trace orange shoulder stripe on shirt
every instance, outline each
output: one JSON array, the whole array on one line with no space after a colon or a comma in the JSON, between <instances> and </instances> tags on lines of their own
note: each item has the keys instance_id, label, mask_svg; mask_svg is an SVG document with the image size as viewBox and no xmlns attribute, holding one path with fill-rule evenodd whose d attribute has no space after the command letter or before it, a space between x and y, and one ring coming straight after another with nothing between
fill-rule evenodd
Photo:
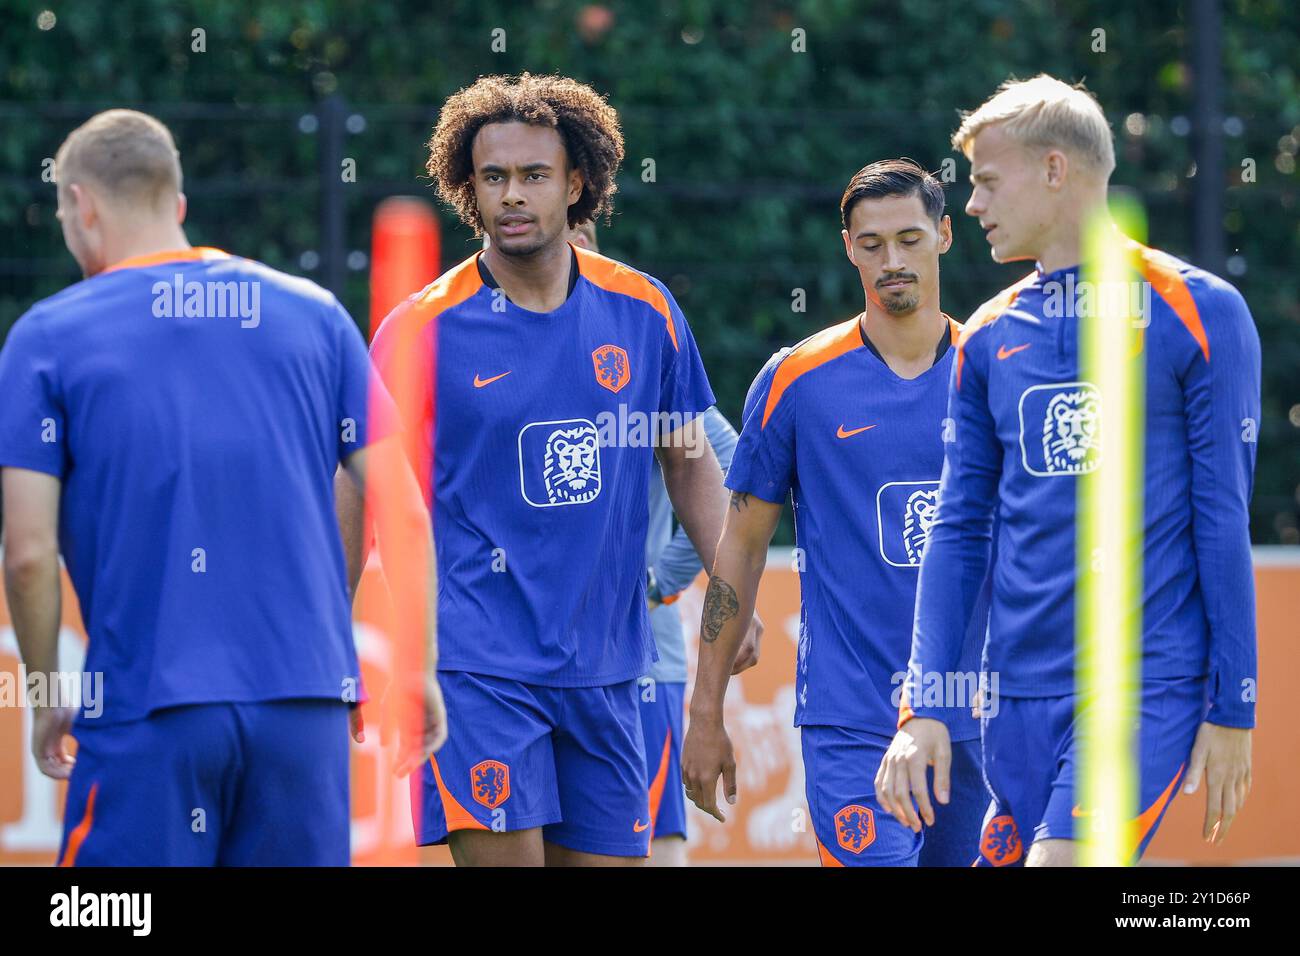
<instances>
[{"instance_id":1,"label":"orange shoulder stripe on shirt","mask_svg":"<svg viewBox=\"0 0 1300 956\"><path fill-rule=\"evenodd\" d=\"M483 285L477 266L477 253L442 275L423 289L402 301L370 332L372 343L377 338L381 329L385 331L391 363L397 355L407 356L413 348L417 336L441 313L462 303L474 295ZM371 354L382 373L388 378L388 371L378 356Z\"/></svg>"},{"instance_id":2,"label":"orange shoulder stripe on shirt","mask_svg":"<svg viewBox=\"0 0 1300 956\"><path fill-rule=\"evenodd\" d=\"M215 259L230 258L230 254L214 247L192 247L187 249L170 250L130 257L116 262L102 270L103 273L129 268L144 267L168 262L191 261L206 259Z\"/></svg>"},{"instance_id":3,"label":"orange shoulder stripe on shirt","mask_svg":"<svg viewBox=\"0 0 1300 956\"><path fill-rule=\"evenodd\" d=\"M1016 300L1023 288L1031 284L1037 277L1037 271L1028 274L1011 286L1003 290L978 308L972 316L965 324L957 341L956 368L956 386L960 388L962 371L964 363L964 345L975 332L999 318Z\"/></svg>"},{"instance_id":4,"label":"orange shoulder stripe on shirt","mask_svg":"<svg viewBox=\"0 0 1300 956\"><path fill-rule=\"evenodd\" d=\"M941 313L949 325L951 345L955 346L958 342L963 329L963 325L955 320L950 316L945 313Z\"/></svg>"},{"instance_id":5,"label":"orange shoulder stripe on shirt","mask_svg":"<svg viewBox=\"0 0 1300 956\"><path fill-rule=\"evenodd\" d=\"M98 783L94 783L90 789L83 817L76 827L69 836L63 860L59 863L59 867L70 867L74 866L79 851L93 826L94 810L98 787Z\"/></svg>"},{"instance_id":6,"label":"orange shoulder stripe on shirt","mask_svg":"<svg viewBox=\"0 0 1300 956\"><path fill-rule=\"evenodd\" d=\"M412 311L417 317L417 327L422 327L442 312L462 303L474 295L484 285L476 263L480 253L476 253L448 271L418 293L411 299Z\"/></svg>"},{"instance_id":7,"label":"orange shoulder stripe on shirt","mask_svg":"<svg viewBox=\"0 0 1300 956\"><path fill-rule=\"evenodd\" d=\"M1128 240L1137 260L1138 269L1155 292L1170 306L1198 344L1207 362L1210 358L1209 342L1197 306L1181 274L1178 262L1166 254L1142 245L1133 240Z\"/></svg>"},{"instance_id":8,"label":"orange shoulder stripe on shirt","mask_svg":"<svg viewBox=\"0 0 1300 956\"><path fill-rule=\"evenodd\" d=\"M670 308L663 293L643 275L620 262L608 258L589 250L573 246L577 254L580 275L606 291L626 295L649 304L664 318L668 333L675 349L679 349L678 339Z\"/></svg>"},{"instance_id":9,"label":"orange shoulder stripe on shirt","mask_svg":"<svg viewBox=\"0 0 1300 956\"><path fill-rule=\"evenodd\" d=\"M858 317L822 330L803 342L781 361L773 377L762 419L762 426L766 425L785 391L802 375L855 349L864 347L858 328Z\"/></svg>"}]
</instances>

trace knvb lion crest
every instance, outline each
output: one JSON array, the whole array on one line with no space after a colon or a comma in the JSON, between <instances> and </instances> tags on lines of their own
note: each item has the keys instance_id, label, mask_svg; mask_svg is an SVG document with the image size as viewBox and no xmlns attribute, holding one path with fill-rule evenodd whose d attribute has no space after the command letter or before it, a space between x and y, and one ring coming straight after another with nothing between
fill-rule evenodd
<instances>
[{"instance_id":1,"label":"knvb lion crest","mask_svg":"<svg viewBox=\"0 0 1300 956\"><path fill-rule=\"evenodd\" d=\"M595 424L586 418L528 423L520 431L518 440L521 495L531 506L540 508L589 503L599 496L602 486L600 435Z\"/></svg>"},{"instance_id":2,"label":"knvb lion crest","mask_svg":"<svg viewBox=\"0 0 1300 956\"><path fill-rule=\"evenodd\" d=\"M472 794L474 800L489 809L494 809L510 797L510 779L509 766L496 760L485 760L472 767L470 771Z\"/></svg>"},{"instance_id":3,"label":"knvb lion crest","mask_svg":"<svg viewBox=\"0 0 1300 956\"><path fill-rule=\"evenodd\" d=\"M600 493L601 483L598 455L599 440L597 431L581 426L555 429L548 438L544 454L543 477L549 504L576 504L591 501Z\"/></svg>"},{"instance_id":4,"label":"knvb lion crest","mask_svg":"<svg viewBox=\"0 0 1300 956\"><path fill-rule=\"evenodd\" d=\"M881 486L876 495L876 520L880 554L885 563L893 567L914 570L919 567L924 549L937 514L939 498L939 480L890 481Z\"/></svg>"},{"instance_id":5,"label":"knvb lion crest","mask_svg":"<svg viewBox=\"0 0 1300 956\"><path fill-rule=\"evenodd\" d=\"M861 853L874 842L876 835L873 810L859 805L850 805L841 809L835 816L836 836L838 844L844 849L855 854Z\"/></svg>"},{"instance_id":6,"label":"knvb lion crest","mask_svg":"<svg viewBox=\"0 0 1300 956\"><path fill-rule=\"evenodd\" d=\"M1094 389L1080 389L1056 394L1048 404L1043 427L1043 453L1047 471L1052 473L1083 474L1093 471L1098 463L1100 447L1100 400Z\"/></svg>"},{"instance_id":7,"label":"knvb lion crest","mask_svg":"<svg viewBox=\"0 0 1300 956\"><path fill-rule=\"evenodd\" d=\"M1020 402L1020 440L1024 467L1030 474L1041 477L1084 475L1097 469L1101 464L1102 446L1102 399L1096 387L1088 382L1070 382L1032 386L1023 393Z\"/></svg>"},{"instance_id":8,"label":"knvb lion crest","mask_svg":"<svg viewBox=\"0 0 1300 956\"><path fill-rule=\"evenodd\" d=\"M903 543L908 562L915 565L920 565L922 553L935 517L938 501L938 488L932 489L919 489L911 493L906 502L903 524Z\"/></svg>"},{"instance_id":9,"label":"knvb lion crest","mask_svg":"<svg viewBox=\"0 0 1300 956\"><path fill-rule=\"evenodd\" d=\"M1022 855L1023 847L1013 818L1009 815L999 815L990 820L983 833L980 848L981 855L993 866L1007 866L1016 863Z\"/></svg>"},{"instance_id":10,"label":"knvb lion crest","mask_svg":"<svg viewBox=\"0 0 1300 956\"><path fill-rule=\"evenodd\" d=\"M621 391L630 381L630 366L627 353L624 349L618 346L607 344L593 351L592 356L596 380L600 385L614 393Z\"/></svg>"}]
</instances>

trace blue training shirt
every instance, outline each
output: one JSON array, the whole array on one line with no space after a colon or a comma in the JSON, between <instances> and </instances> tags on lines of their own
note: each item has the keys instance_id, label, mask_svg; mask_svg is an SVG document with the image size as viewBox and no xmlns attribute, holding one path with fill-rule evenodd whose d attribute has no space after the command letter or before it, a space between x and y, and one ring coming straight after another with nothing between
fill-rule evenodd
<instances>
[{"instance_id":1,"label":"blue training shirt","mask_svg":"<svg viewBox=\"0 0 1300 956\"><path fill-rule=\"evenodd\" d=\"M800 637L798 647L795 725L839 725L892 737L907 662L918 570L936 505L943 456L942 433L953 348L947 348L932 367L913 379L900 378L865 342L856 318L829 328L772 357L752 385L745 405L743 429L726 480L727 487L777 504L792 496L798 549L802 552ZM984 630L976 621L952 665L962 667L963 697L944 712L954 740L972 740L980 734L971 712ZM947 319L951 342L961 326Z\"/></svg>"},{"instance_id":2,"label":"blue training shirt","mask_svg":"<svg viewBox=\"0 0 1300 956\"><path fill-rule=\"evenodd\" d=\"M333 479L338 464L367 441L367 399L372 376L362 335L335 298L315 284L213 249L189 249L129 259L37 303L14 325L0 357L0 465L48 473L62 480L60 545L88 634L86 671L104 673L102 721L121 723L175 705L301 698L356 699L359 683L341 543L334 506Z\"/></svg>"},{"instance_id":3,"label":"blue training shirt","mask_svg":"<svg viewBox=\"0 0 1300 956\"><path fill-rule=\"evenodd\" d=\"M689 326L671 295L659 281L597 253L575 248L576 279L566 301L551 313L522 309L485 281L476 252L386 317L372 342L372 357L390 383L413 368L420 387L402 417L418 436L416 465L432 505L438 565L439 669L496 676L544 686L601 686L631 680L647 673L653 654L645 597L645 558L650 476L659 426L671 433L715 403Z\"/></svg>"}]
</instances>

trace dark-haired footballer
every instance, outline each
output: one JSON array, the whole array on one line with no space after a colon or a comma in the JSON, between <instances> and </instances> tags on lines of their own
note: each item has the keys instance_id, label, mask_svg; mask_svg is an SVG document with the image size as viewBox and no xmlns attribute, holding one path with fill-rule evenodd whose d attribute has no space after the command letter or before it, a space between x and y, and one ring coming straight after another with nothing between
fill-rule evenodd
<instances>
[{"instance_id":1,"label":"dark-haired footballer","mask_svg":"<svg viewBox=\"0 0 1300 956\"><path fill-rule=\"evenodd\" d=\"M412 796L419 844L448 843L457 865L590 865L644 862L652 830L637 681L651 666L653 644L647 618L645 555L651 465L657 455L677 516L709 566L726 507L720 468L696 417L715 402L689 327L670 293L660 281L567 241L570 227L609 213L624 145L616 111L593 89L568 78L525 75L484 77L447 100L430 143L429 173L462 220L491 242L400 306L379 326L371 355L396 395L406 392L393 379L413 373L420 383L417 406L404 411L419 444L415 462L444 540L438 543L440 680L454 717L446 746L426 766Z\"/></svg>"},{"instance_id":2,"label":"dark-haired footballer","mask_svg":"<svg viewBox=\"0 0 1300 956\"><path fill-rule=\"evenodd\" d=\"M939 259L953 241L940 184L911 160L889 160L868 165L852 178L840 202L846 255L860 273L866 300L864 312L773 355L754 381L745 404L743 429L725 482L732 496L703 611L699 662L682 762L688 797L721 819L714 797L720 773L729 799L735 795L735 760L721 717L728 675L751 612L766 552L786 497L793 500L798 547L804 555L794 721L801 729L807 798L821 862L827 866L970 865L976 854L980 824L989 800L981 784L978 724L971 714L984 628L972 624L958 671L942 685L968 689L962 699L935 701L953 736L952 775L963 781L952 802L938 808L923 834L883 811L874 794L874 776L890 742L909 653L918 569L937 501L950 368L959 326L939 309Z\"/></svg>"}]
</instances>

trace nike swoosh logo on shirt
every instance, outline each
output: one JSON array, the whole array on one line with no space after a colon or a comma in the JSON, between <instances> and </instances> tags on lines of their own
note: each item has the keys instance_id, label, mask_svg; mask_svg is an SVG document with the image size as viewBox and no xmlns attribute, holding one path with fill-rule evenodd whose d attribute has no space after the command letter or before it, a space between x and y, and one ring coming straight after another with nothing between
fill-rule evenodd
<instances>
[{"instance_id":1,"label":"nike swoosh logo on shirt","mask_svg":"<svg viewBox=\"0 0 1300 956\"><path fill-rule=\"evenodd\" d=\"M1018 346L1009 349L1004 346L1000 346L997 353L998 360L1004 360L1013 355L1030 347L1031 343Z\"/></svg>"},{"instance_id":2,"label":"nike swoosh logo on shirt","mask_svg":"<svg viewBox=\"0 0 1300 956\"><path fill-rule=\"evenodd\" d=\"M649 826L649 824L642 824L638 818L634 823L634 832L644 832Z\"/></svg>"},{"instance_id":3,"label":"nike swoosh logo on shirt","mask_svg":"<svg viewBox=\"0 0 1300 956\"><path fill-rule=\"evenodd\" d=\"M473 384L475 388L481 388L511 374L511 370L487 379L480 379L479 375L476 373Z\"/></svg>"},{"instance_id":4,"label":"nike swoosh logo on shirt","mask_svg":"<svg viewBox=\"0 0 1300 956\"><path fill-rule=\"evenodd\" d=\"M837 438L844 439L876 427L876 425L870 425L850 430L846 430L842 423L837 430Z\"/></svg>"}]
</instances>

